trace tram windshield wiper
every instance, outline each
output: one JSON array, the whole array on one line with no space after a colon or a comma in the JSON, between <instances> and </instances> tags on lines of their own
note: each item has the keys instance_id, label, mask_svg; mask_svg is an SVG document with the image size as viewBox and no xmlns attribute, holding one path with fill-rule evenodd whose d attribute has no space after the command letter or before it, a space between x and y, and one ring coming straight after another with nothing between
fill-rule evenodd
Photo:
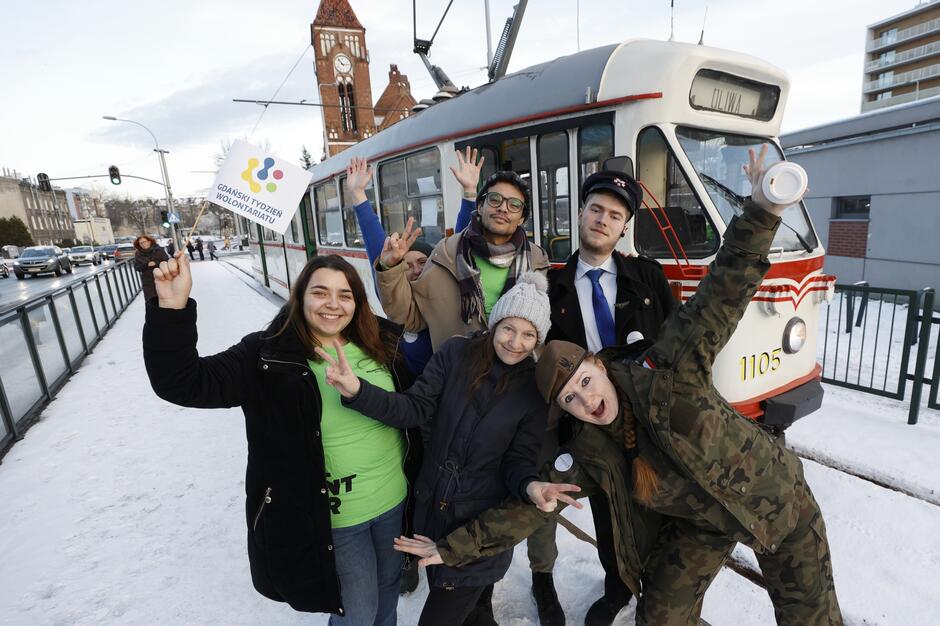
<instances>
[{"instance_id":1,"label":"tram windshield wiper","mask_svg":"<svg viewBox=\"0 0 940 626\"><path fill-rule=\"evenodd\" d=\"M727 198L730 202L732 209L736 215L740 215L747 199L714 178L704 173L699 173L700 178ZM812 252L813 248L797 230L782 220L782 225L788 228L796 237L799 242L806 252Z\"/></svg>"}]
</instances>

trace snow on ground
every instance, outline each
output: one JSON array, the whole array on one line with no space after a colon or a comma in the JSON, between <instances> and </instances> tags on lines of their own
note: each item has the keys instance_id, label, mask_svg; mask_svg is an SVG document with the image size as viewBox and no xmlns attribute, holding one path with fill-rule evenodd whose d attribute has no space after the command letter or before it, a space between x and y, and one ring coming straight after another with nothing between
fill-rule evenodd
<instances>
[{"instance_id":1,"label":"snow on ground","mask_svg":"<svg viewBox=\"0 0 940 626\"><path fill-rule=\"evenodd\" d=\"M3 624L326 624L326 615L300 615L253 592L248 571L243 513L244 429L240 410L186 410L158 400L149 388L139 349L144 302L136 300L26 436L7 455L0 466L0 500L5 504L0 526L0 611ZM848 624L920 625L935 621L932 610L940 604L936 575L940 568L940 508L807 460L806 473L826 516L838 591ZM925 495L938 493L934 458L940 443L935 421L908 427L903 404L828 386L823 409L792 429L789 437L794 446L831 457L856 472L881 472L880 478ZM200 353L207 354L226 348L247 333L262 327L275 314L276 306L258 294L222 263L194 263L194 296L199 303ZM570 624L579 624L591 602L601 594L602 576L592 548L560 529L556 582ZM742 626L774 623L767 594L731 571L722 571L705 598L704 617L713 624ZM538 619L529 593L530 577L523 543L505 580L495 588L496 617L503 626L535 626ZM417 592L399 602L399 624L415 625L427 591L424 582ZM589 510L566 512L583 529L593 532ZM618 617L618 626L633 624L633 604ZM227 262L249 262L246 257L232 257Z\"/></svg>"}]
</instances>

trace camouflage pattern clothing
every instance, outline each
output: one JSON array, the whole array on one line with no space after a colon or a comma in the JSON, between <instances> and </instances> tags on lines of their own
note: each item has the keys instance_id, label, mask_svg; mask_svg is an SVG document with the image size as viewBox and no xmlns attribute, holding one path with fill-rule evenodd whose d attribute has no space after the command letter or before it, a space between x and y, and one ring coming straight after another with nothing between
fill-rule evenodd
<instances>
[{"instance_id":1,"label":"camouflage pattern clothing","mask_svg":"<svg viewBox=\"0 0 940 626\"><path fill-rule=\"evenodd\" d=\"M541 473L544 480L577 484L582 488L579 498L602 490L609 497L620 576L639 598L636 624L697 624L704 592L737 541L755 549L780 624L843 624L834 588L825 527L817 504L806 484L800 460L751 421L734 411L712 386L711 370L715 357L728 340L770 265L765 256L781 219L748 202L742 216L732 220L725 233L725 242L694 296L668 318L659 340L640 358L628 358L614 350L602 354L608 364L608 376L636 414L639 454L656 468L661 487L647 506L632 500L630 469L616 424L604 427L577 421L574 436L558 458ZM455 566L511 547L555 515L541 512L530 505L506 502L437 542L444 563Z\"/></svg>"}]
</instances>

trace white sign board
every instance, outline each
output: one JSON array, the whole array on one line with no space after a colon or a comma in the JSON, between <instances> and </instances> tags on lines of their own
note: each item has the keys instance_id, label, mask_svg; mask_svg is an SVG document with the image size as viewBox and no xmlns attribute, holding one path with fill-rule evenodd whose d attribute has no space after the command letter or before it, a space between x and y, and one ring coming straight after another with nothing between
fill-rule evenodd
<instances>
[{"instance_id":1,"label":"white sign board","mask_svg":"<svg viewBox=\"0 0 940 626\"><path fill-rule=\"evenodd\" d=\"M281 234L285 233L310 182L311 174L301 167L269 154L244 141L238 140L231 147L227 157L220 169L206 199L211 202Z\"/></svg>"}]
</instances>

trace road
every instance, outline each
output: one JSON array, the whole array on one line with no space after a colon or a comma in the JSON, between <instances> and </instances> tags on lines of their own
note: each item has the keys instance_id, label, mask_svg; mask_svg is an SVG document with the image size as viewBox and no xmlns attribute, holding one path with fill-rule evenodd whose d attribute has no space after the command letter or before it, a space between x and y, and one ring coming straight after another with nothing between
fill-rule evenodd
<instances>
[{"instance_id":1,"label":"road","mask_svg":"<svg viewBox=\"0 0 940 626\"><path fill-rule=\"evenodd\" d=\"M68 285L72 282L85 278L95 273L113 267L113 261L104 261L101 265L95 266L83 265L74 267L73 273L57 277L52 274L44 274L38 277L32 276L22 280L17 280L12 270L12 263L8 261L10 269L10 276L4 279L0 277L0 309L12 304L25 301Z\"/></svg>"}]
</instances>

